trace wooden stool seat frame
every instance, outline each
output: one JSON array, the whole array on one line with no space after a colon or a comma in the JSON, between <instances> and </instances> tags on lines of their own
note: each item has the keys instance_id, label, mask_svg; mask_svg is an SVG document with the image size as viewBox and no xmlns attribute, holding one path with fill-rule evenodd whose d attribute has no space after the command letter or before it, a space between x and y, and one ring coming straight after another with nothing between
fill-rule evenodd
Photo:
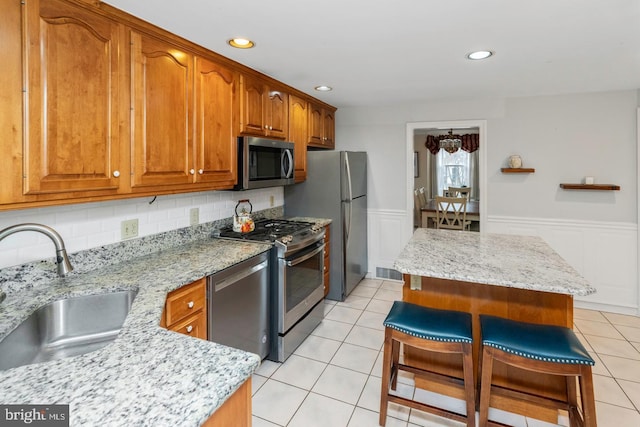
<instances>
[{"instance_id":1,"label":"wooden stool seat frame","mask_svg":"<svg viewBox=\"0 0 640 427\"><path fill-rule=\"evenodd\" d=\"M475 427L475 409L476 405L475 386L473 375L472 343L460 342L449 342L430 340L409 335L386 326L385 333L379 425L385 426L387 414L388 401L454 420L466 422L467 427ZM398 396L390 394L389 389L396 390L398 374L401 369L431 381L456 385L463 389L465 393L467 416ZM428 371L399 363L399 352L401 343L405 345L428 351L444 353L456 353L461 355L464 380Z\"/></svg>"},{"instance_id":2,"label":"wooden stool seat frame","mask_svg":"<svg viewBox=\"0 0 640 427\"><path fill-rule=\"evenodd\" d=\"M586 364L562 363L543 361L513 354L484 344L481 359L481 377L480 388L479 421L480 427L502 425L488 420L488 413L491 401L491 393L498 395L517 397L524 400L537 401L542 405L559 409L567 409L571 426L596 427L595 401L593 388L592 367ZM492 381L493 366L495 360L525 370L547 374L565 376L567 383L567 403L551 399L547 399L493 386ZM578 409L576 382L576 378L578 379L582 404L582 417Z\"/></svg>"}]
</instances>

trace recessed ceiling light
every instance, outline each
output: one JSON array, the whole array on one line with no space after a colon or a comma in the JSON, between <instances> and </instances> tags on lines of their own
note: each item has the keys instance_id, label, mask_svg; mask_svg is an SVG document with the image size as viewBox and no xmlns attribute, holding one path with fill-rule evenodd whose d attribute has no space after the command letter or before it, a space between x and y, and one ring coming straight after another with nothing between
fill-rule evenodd
<instances>
[{"instance_id":1,"label":"recessed ceiling light","mask_svg":"<svg viewBox=\"0 0 640 427\"><path fill-rule=\"evenodd\" d=\"M320 91L324 92L327 91L331 91L332 89L333 88L325 85L319 85L321 86L317 86L314 88L316 91Z\"/></svg>"},{"instance_id":2,"label":"recessed ceiling light","mask_svg":"<svg viewBox=\"0 0 640 427\"><path fill-rule=\"evenodd\" d=\"M234 38L227 41L230 46L241 49L247 49L251 48L255 46L254 42L248 39L242 38Z\"/></svg>"},{"instance_id":3,"label":"recessed ceiling light","mask_svg":"<svg viewBox=\"0 0 640 427\"><path fill-rule=\"evenodd\" d=\"M473 60L478 60L485 59L493 55L493 52L489 51L474 51L476 52L472 52L467 55L467 58Z\"/></svg>"}]
</instances>

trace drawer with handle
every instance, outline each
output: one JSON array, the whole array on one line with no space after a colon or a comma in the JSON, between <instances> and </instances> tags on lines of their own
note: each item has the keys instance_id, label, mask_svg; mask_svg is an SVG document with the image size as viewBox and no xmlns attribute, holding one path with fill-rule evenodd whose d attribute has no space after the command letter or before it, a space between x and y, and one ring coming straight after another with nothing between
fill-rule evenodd
<instances>
[{"instance_id":1,"label":"drawer with handle","mask_svg":"<svg viewBox=\"0 0 640 427\"><path fill-rule=\"evenodd\" d=\"M206 329L206 317L204 311L200 311L196 314L188 317L187 318L172 325L169 329L173 331L198 338L205 339L207 338Z\"/></svg>"},{"instance_id":2,"label":"drawer with handle","mask_svg":"<svg viewBox=\"0 0 640 427\"><path fill-rule=\"evenodd\" d=\"M168 294L166 302L166 323L170 328L175 323L203 309L206 302L206 282L204 278L184 286Z\"/></svg>"}]
</instances>

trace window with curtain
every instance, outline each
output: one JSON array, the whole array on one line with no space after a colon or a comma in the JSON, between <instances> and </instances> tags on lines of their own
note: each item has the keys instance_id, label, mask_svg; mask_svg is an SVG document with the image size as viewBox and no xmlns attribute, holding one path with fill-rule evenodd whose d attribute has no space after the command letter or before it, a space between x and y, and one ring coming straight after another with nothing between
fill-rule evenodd
<instances>
[{"instance_id":1,"label":"window with curtain","mask_svg":"<svg viewBox=\"0 0 640 427\"><path fill-rule=\"evenodd\" d=\"M470 176L470 159L471 155L463 150L459 150L453 153L449 153L444 150L440 150L436 156L437 186L439 195L442 195L444 190L450 187L460 187L464 186L471 187Z\"/></svg>"},{"instance_id":2,"label":"window with curtain","mask_svg":"<svg viewBox=\"0 0 640 427\"><path fill-rule=\"evenodd\" d=\"M474 200L480 200L479 188L478 163L479 134L466 134L464 135L428 135L425 144L426 147L433 156L429 156L429 198L433 198L437 195L442 195L444 190L450 187L460 187L464 186L471 187L471 191L470 198ZM461 148L452 153L440 148L440 139L456 137L461 139Z\"/></svg>"}]
</instances>

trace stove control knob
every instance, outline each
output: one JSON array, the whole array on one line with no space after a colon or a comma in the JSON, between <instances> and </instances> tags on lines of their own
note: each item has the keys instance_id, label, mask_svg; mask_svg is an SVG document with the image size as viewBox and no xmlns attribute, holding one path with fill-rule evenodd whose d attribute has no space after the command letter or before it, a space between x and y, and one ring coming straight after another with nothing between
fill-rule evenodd
<instances>
[{"instance_id":1,"label":"stove control knob","mask_svg":"<svg viewBox=\"0 0 640 427\"><path fill-rule=\"evenodd\" d=\"M285 244L286 244L290 243L293 239L293 236L289 235L281 237L281 242Z\"/></svg>"},{"instance_id":2,"label":"stove control knob","mask_svg":"<svg viewBox=\"0 0 640 427\"><path fill-rule=\"evenodd\" d=\"M311 231L314 233L316 233L322 230L323 227L322 227L317 224L315 224L311 226Z\"/></svg>"}]
</instances>

